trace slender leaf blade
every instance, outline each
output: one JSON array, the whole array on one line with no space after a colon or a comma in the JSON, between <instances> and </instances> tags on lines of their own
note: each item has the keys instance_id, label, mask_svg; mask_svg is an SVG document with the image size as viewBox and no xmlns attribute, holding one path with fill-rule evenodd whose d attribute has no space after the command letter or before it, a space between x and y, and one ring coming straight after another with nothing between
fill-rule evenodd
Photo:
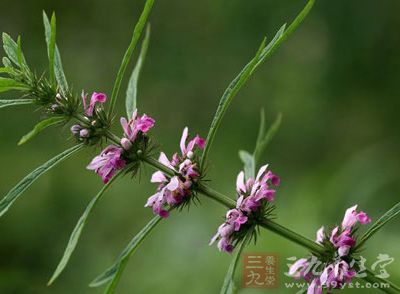
<instances>
[{"instance_id":1,"label":"slender leaf blade","mask_svg":"<svg viewBox=\"0 0 400 294\"><path fill-rule=\"evenodd\" d=\"M227 272L221 289L220 294L232 294L236 293L236 288L234 282L234 277L238 262L240 258L242 252L247 242L247 238L243 240L239 247L235 249L237 250L232 259Z\"/></svg>"},{"instance_id":2,"label":"slender leaf blade","mask_svg":"<svg viewBox=\"0 0 400 294\"><path fill-rule=\"evenodd\" d=\"M201 166L203 166L206 161L209 152L215 137L220 124L224 115L233 99L248 79L257 63L258 59L262 52L265 46L266 39L264 39L254 58L250 61L234 80L233 80L225 91L221 99L214 117L212 122L207 136L206 143L201 160Z\"/></svg>"},{"instance_id":3,"label":"slender leaf blade","mask_svg":"<svg viewBox=\"0 0 400 294\"><path fill-rule=\"evenodd\" d=\"M26 85L9 78L6 78L0 77L0 93L3 92L5 92L13 90L21 90L21 91L30 89Z\"/></svg>"},{"instance_id":4,"label":"slender leaf blade","mask_svg":"<svg viewBox=\"0 0 400 294\"><path fill-rule=\"evenodd\" d=\"M84 145L80 144L70 148L58 155L54 157L33 171L25 177L15 186L14 186L0 202L0 217L4 215L11 206L19 197L23 192L27 189L42 175L49 170L81 149Z\"/></svg>"},{"instance_id":5,"label":"slender leaf blade","mask_svg":"<svg viewBox=\"0 0 400 294\"><path fill-rule=\"evenodd\" d=\"M27 65L26 62L24 55L22 54L22 50L19 54L19 46L8 34L4 33L2 35L3 43L3 47L8 57L13 63L17 65L21 65L20 60L22 64ZM20 53L20 57L19 59L19 55Z\"/></svg>"},{"instance_id":6,"label":"slender leaf blade","mask_svg":"<svg viewBox=\"0 0 400 294\"><path fill-rule=\"evenodd\" d=\"M147 25L146 33L144 39L142 43L140 54L129 81L126 96L126 107L127 115L129 119L132 117L132 114L137 107L137 93L138 83L143 65L145 60L149 44L150 36L150 24Z\"/></svg>"},{"instance_id":7,"label":"slender leaf blade","mask_svg":"<svg viewBox=\"0 0 400 294\"><path fill-rule=\"evenodd\" d=\"M55 81L55 66L54 62L55 58L56 35L56 17L54 12L53 12L50 25L51 27L50 39L48 43L48 49L49 69L50 80L53 84Z\"/></svg>"},{"instance_id":8,"label":"slender leaf blade","mask_svg":"<svg viewBox=\"0 0 400 294\"><path fill-rule=\"evenodd\" d=\"M18 145L20 145L24 144L33 138L41 132L48 127L58 124L59 124L65 121L65 117L56 116L55 117L51 117L42 121L35 125L35 127L28 133L22 137L18 143Z\"/></svg>"},{"instance_id":9,"label":"slender leaf blade","mask_svg":"<svg viewBox=\"0 0 400 294\"><path fill-rule=\"evenodd\" d=\"M88 218L92 210L103 195L115 180L122 173L120 173L111 178L111 180L106 184L102 188L97 194L90 202L87 206L84 212L78 221L71 235L66 248L62 257L57 267L49 281L47 285L51 285L60 275L63 271L68 263L77 245L82 232Z\"/></svg>"},{"instance_id":10,"label":"slender leaf blade","mask_svg":"<svg viewBox=\"0 0 400 294\"><path fill-rule=\"evenodd\" d=\"M384 214L369 228L367 232L365 232L361 239L361 240L357 246L357 248L359 248L370 238L376 233L386 224L391 221L400 214L400 202L396 204L389 210Z\"/></svg>"},{"instance_id":11,"label":"slender leaf blade","mask_svg":"<svg viewBox=\"0 0 400 294\"><path fill-rule=\"evenodd\" d=\"M89 287L98 287L110 282L109 288L110 289L106 291L113 291L114 290L126 264L129 259L149 234L160 222L162 218L158 216L154 216L151 220L130 242L122 252L114 264L90 283ZM111 293L113 292L106 292Z\"/></svg>"},{"instance_id":12,"label":"slender leaf blade","mask_svg":"<svg viewBox=\"0 0 400 294\"><path fill-rule=\"evenodd\" d=\"M15 99L11 100L0 100L0 108L8 107L11 106L26 105L31 104L35 104L35 100L33 99Z\"/></svg>"},{"instance_id":13,"label":"slender leaf blade","mask_svg":"<svg viewBox=\"0 0 400 294\"><path fill-rule=\"evenodd\" d=\"M244 170L246 179L253 178L255 178L255 163L254 156L248 152L243 150L240 150L239 152L239 156L242 161L244 165Z\"/></svg>"},{"instance_id":14,"label":"slender leaf blade","mask_svg":"<svg viewBox=\"0 0 400 294\"><path fill-rule=\"evenodd\" d=\"M254 159L256 165L260 159L261 155L264 153L266 148L272 139L273 139L277 132L281 124L282 120L282 116L283 115L279 114L278 115L274 122L268 130L267 132L261 140L257 142L254 153Z\"/></svg>"},{"instance_id":15,"label":"slender leaf blade","mask_svg":"<svg viewBox=\"0 0 400 294\"><path fill-rule=\"evenodd\" d=\"M210 127L206 142L206 145L201 160L201 166L203 166L207 160L209 152L219 126L226 111L232 99L226 99L225 94L229 94L234 86L238 90L232 93L236 94L248 79L251 74L256 70L258 66L262 64L279 46L302 22L308 14L314 4L315 0L309 0L306 5L291 24L287 30L285 31L286 25L283 25L269 44L264 48L262 52L257 58L253 58L243 69L235 79L230 84L222 97L216 113ZM237 82L242 79L246 72L246 77L243 82L236 86ZM225 101L225 107L224 111L221 111L221 103Z\"/></svg>"},{"instance_id":16,"label":"slender leaf blade","mask_svg":"<svg viewBox=\"0 0 400 294\"><path fill-rule=\"evenodd\" d=\"M113 88L110 103L109 116L113 113L123 78L125 74L128 65L134 50L139 40L146 22L154 4L154 0L146 0L144 8L136 25L135 26L132 38L130 43L125 53L121 64L117 74L115 82Z\"/></svg>"},{"instance_id":17,"label":"slender leaf blade","mask_svg":"<svg viewBox=\"0 0 400 294\"><path fill-rule=\"evenodd\" d=\"M69 89L68 85L63 68L62 63L61 56L58 48L56 44L55 43L54 62L54 75L59 87L62 94L66 96L68 93ZM45 37L48 48L50 46L52 31L51 25L47 16L45 12L43 10L43 21L45 29Z\"/></svg>"}]
</instances>

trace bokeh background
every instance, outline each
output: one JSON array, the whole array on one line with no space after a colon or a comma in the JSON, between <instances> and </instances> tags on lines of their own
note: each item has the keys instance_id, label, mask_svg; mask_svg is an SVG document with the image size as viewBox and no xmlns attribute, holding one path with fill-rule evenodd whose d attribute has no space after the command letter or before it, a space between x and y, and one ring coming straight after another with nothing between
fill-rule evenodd
<instances>
[{"instance_id":1,"label":"bokeh background","mask_svg":"<svg viewBox=\"0 0 400 294\"><path fill-rule=\"evenodd\" d=\"M313 239L320 224L328 225L340 222L346 208L356 203L375 219L399 200L400 191L399 83L400 75L399 0L317 1L315 8L300 28L253 77L235 99L224 120L211 154L209 178L213 187L234 196L235 178L241 167L237 154L239 149L252 150L257 133L260 109L265 108L269 123L282 111L284 123L263 158L283 180L276 199L278 222ZM291 21L306 1L272 0L218 0L188 1L156 1L151 17L152 31L151 43L139 88L139 109L157 119L157 127L152 131L163 150L170 154L177 149L182 129L187 125L194 132L205 136L222 92L231 80L253 55L264 35L271 37L282 24ZM87 150L66 161L36 182L0 221L0 293L101 293L102 289L89 289L87 283L112 263L121 250L152 216L151 210L142 207L155 188L149 183L150 169L146 167L135 180L125 177L112 187L91 215L75 253L61 278L49 289L45 285L61 256L73 227L89 201L102 186L100 178L84 168L98 150ZM27 61L40 72L47 69L41 10L56 11L58 20L57 37L68 79L76 91L102 91L110 94L117 69L144 1L133 0L100 0L38 1L1 0L0 29L15 37L21 33ZM207 244L222 219L226 209L202 197L200 206L175 214L157 228L132 258L120 284L119 293L218 293L230 258ZM72 145L68 130L49 129L23 147L17 147L16 143L42 116L29 107L2 109L0 113L0 194L4 195L19 179L42 163ZM305 249L263 230L258 245L246 247L246 252L278 253L281 257L281 287L275 290L241 290L240 293L295 293L282 286L287 279L283 274L287 257L307 255ZM387 253L397 260L387 268L395 282L400 280L399 220L386 227L370 241L365 256L371 266L379 253ZM124 113L123 90L118 105L119 114Z\"/></svg>"}]
</instances>

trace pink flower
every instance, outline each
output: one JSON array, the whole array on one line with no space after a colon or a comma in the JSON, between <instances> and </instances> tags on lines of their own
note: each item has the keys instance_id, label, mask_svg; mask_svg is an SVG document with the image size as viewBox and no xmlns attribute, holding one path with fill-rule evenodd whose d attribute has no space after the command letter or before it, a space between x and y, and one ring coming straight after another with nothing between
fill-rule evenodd
<instances>
[{"instance_id":1,"label":"pink flower","mask_svg":"<svg viewBox=\"0 0 400 294\"><path fill-rule=\"evenodd\" d=\"M128 121L123 116L120 120L121 124L124 131L125 138L121 139L121 144L127 151L132 145L128 143L133 143L136 139L139 133L140 132L145 134L155 125L155 120L145 114L141 116L137 116L137 110L135 110L132 115L132 118Z\"/></svg>"},{"instance_id":2,"label":"pink flower","mask_svg":"<svg viewBox=\"0 0 400 294\"><path fill-rule=\"evenodd\" d=\"M168 216L166 208L167 206L172 207L178 206L188 199L192 194L193 183L197 182L200 176L197 165L193 160L193 152L195 147L204 148L204 140L197 136L189 142L188 146L186 146L186 141L188 134L188 129L185 127L181 141L181 148L182 154L181 156L175 153L170 161L163 151L160 153L159 162L171 169L177 172L180 176L171 177L158 170L152 175L151 182L159 184L156 194L150 197L144 207L152 207L154 213L164 217ZM154 123L147 117L142 116L141 120L147 121L142 123L137 124L142 126L136 127L142 131L148 131ZM241 218L236 221L240 222Z\"/></svg>"},{"instance_id":3,"label":"pink flower","mask_svg":"<svg viewBox=\"0 0 400 294\"><path fill-rule=\"evenodd\" d=\"M322 244L324 240L325 236L324 235L324 226L322 226L317 232L316 242Z\"/></svg>"},{"instance_id":4,"label":"pink flower","mask_svg":"<svg viewBox=\"0 0 400 294\"><path fill-rule=\"evenodd\" d=\"M297 260L295 263L290 266L288 274L296 279L303 278L307 275L309 268L308 270L309 265L309 261L307 259L304 258Z\"/></svg>"},{"instance_id":5,"label":"pink flower","mask_svg":"<svg viewBox=\"0 0 400 294\"><path fill-rule=\"evenodd\" d=\"M93 114L94 109L97 103L105 103L107 99L107 98L106 94L102 93L93 92L92 96L91 97L89 105L87 105L87 94L84 93L84 91L82 91L82 98L84 110L87 116L91 117Z\"/></svg>"},{"instance_id":6,"label":"pink flower","mask_svg":"<svg viewBox=\"0 0 400 294\"><path fill-rule=\"evenodd\" d=\"M342 222L342 228L345 229L351 229L358 221L362 224L367 224L372 221L371 220L365 212L360 212L359 214L356 210L358 205L354 205L354 206L347 209L344 218Z\"/></svg>"},{"instance_id":7,"label":"pink flower","mask_svg":"<svg viewBox=\"0 0 400 294\"><path fill-rule=\"evenodd\" d=\"M274 200L275 190L270 187L271 184L275 186L280 184L279 178L270 171L267 171L268 165L263 165L260 169L257 175L256 179L249 178L246 182L245 180L243 171L239 173L237 179L236 184L236 188L238 195L237 208L238 208L249 213L258 209L259 206L261 206L261 201L264 200L271 202Z\"/></svg>"},{"instance_id":8,"label":"pink flower","mask_svg":"<svg viewBox=\"0 0 400 294\"><path fill-rule=\"evenodd\" d=\"M314 278L308 288L307 294L322 294L322 289L320 281L318 278Z\"/></svg>"},{"instance_id":9,"label":"pink flower","mask_svg":"<svg viewBox=\"0 0 400 294\"><path fill-rule=\"evenodd\" d=\"M186 157L191 158L193 153L192 151L196 145L202 150L205 146L205 139L201 138L198 134L186 145L186 143L188 135L188 129L186 126L183 131L183 132L180 143L180 147L182 155L182 157Z\"/></svg>"},{"instance_id":10,"label":"pink flower","mask_svg":"<svg viewBox=\"0 0 400 294\"><path fill-rule=\"evenodd\" d=\"M107 183L115 174L117 170L121 170L125 167L126 163L122 156L123 149L113 145L110 145L104 149L99 155L95 157L92 161L86 168L90 170L95 170L96 173L101 176L104 183Z\"/></svg>"},{"instance_id":11,"label":"pink flower","mask_svg":"<svg viewBox=\"0 0 400 294\"><path fill-rule=\"evenodd\" d=\"M267 170L268 165L265 165L259 169L256 179L250 178L246 181L245 180L244 172L242 171L238 174L236 182L236 190L238 194L238 198L236 204L236 208L227 211L225 223L220 226L216 235L211 240L210 245L214 243L217 239L220 239L221 244L228 244L228 250L223 246L217 246L221 251L230 252L234 249L232 245L233 233L239 231L242 225L247 223L251 214L259 209L262 205L263 201L272 202L275 194L275 190L271 189L270 185L279 185L279 178ZM224 235L227 230L230 235ZM184 148L182 152L183 154L186 150Z\"/></svg>"}]
</instances>

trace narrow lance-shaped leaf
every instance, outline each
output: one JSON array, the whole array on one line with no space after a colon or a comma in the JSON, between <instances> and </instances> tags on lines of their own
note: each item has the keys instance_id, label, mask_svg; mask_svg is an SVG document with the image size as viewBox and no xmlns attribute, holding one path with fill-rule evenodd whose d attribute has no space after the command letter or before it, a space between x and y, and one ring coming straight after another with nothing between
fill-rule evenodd
<instances>
[{"instance_id":1,"label":"narrow lance-shaped leaf","mask_svg":"<svg viewBox=\"0 0 400 294\"><path fill-rule=\"evenodd\" d=\"M119 173L112 178L98 193L90 202L86 208L84 212L78 221L71 235L66 248L62 257L56 269L48 283L49 286L55 281L65 268L70 258L76 247L83 229L86 223L88 217L95 206L102 196L115 180L122 173Z\"/></svg>"},{"instance_id":2,"label":"narrow lance-shaped leaf","mask_svg":"<svg viewBox=\"0 0 400 294\"><path fill-rule=\"evenodd\" d=\"M244 170L246 179L253 178L255 177L255 165L254 156L248 152L244 150L240 150L239 152L239 156L242 161L244 165Z\"/></svg>"},{"instance_id":3,"label":"narrow lance-shaped leaf","mask_svg":"<svg viewBox=\"0 0 400 294\"><path fill-rule=\"evenodd\" d=\"M30 89L26 86L26 85L9 78L6 78L0 77L0 93L3 92L5 92L13 90L19 90L21 91Z\"/></svg>"},{"instance_id":4,"label":"narrow lance-shaped leaf","mask_svg":"<svg viewBox=\"0 0 400 294\"><path fill-rule=\"evenodd\" d=\"M214 140L217 131L224 115L232 100L236 95L242 86L243 86L250 76L265 46L266 40L265 37L260 47L255 56L251 61L242 71L231 83L225 91L221 99L219 104L215 115L213 120L206 140L206 144L201 160L201 166L203 166L206 161L208 154Z\"/></svg>"},{"instance_id":5,"label":"narrow lance-shaped leaf","mask_svg":"<svg viewBox=\"0 0 400 294\"><path fill-rule=\"evenodd\" d=\"M54 72L55 78L57 82L61 92L64 96L68 94L68 85L64 72L61 59L60 53L58 48L56 44L55 43L54 62ZM45 37L48 48L50 47L52 32L52 30L51 25L47 16L45 12L43 10L43 19L45 30ZM54 21L55 23L55 18Z\"/></svg>"},{"instance_id":6,"label":"narrow lance-shaped leaf","mask_svg":"<svg viewBox=\"0 0 400 294\"><path fill-rule=\"evenodd\" d=\"M229 105L233 98L248 79L251 74L276 50L279 46L300 24L308 14L314 4L315 0L309 0L306 5L286 31L285 30L285 25L282 26L273 39L263 50L261 54L251 60L231 83L228 87L221 99L216 113L213 120L207 137L206 144L201 160L201 166L203 166L207 160L209 152L222 119ZM238 82L242 80L242 84Z\"/></svg>"},{"instance_id":7,"label":"narrow lance-shaped leaf","mask_svg":"<svg viewBox=\"0 0 400 294\"><path fill-rule=\"evenodd\" d=\"M247 242L247 238L245 238L242 242L236 249L236 251L232 259L225 277L222 288L221 289L220 294L233 294L237 292L236 289L234 281L234 277L238 262L239 262L241 254Z\"/></svg>"},{"instance_id":8,"label":"narrow lance-shaped leaf","mask_svg":"<svg viewBox=\"0 0 400 294\"><path fill-rule=\"evenodd\" d=\"M19 52L20 49L18 45L8 34L4 33L2 35L3 43L3 47L9 59L15 64L19 66L22 64L27 65L25 58L22 52L22 50L19 54ZM19 55L20 55L20 59L19 56Z\"/></svg>"},{"instance_id":9,"label":"narrow lance-shaped leaf","mask_svg":"<svg viewBox=\"0 0 400 294\"><path fill-rule=\"evenodd\" d=\"M112 114L115 106L116 100L118 96L121 85L121 83L134 50L140 37L146 22L154 4L154 0L146 0L146 2L142 13L134 29L133 35L130 43L124 55L123 59L116 77L115 83L114 84L110 101L110 105L109 114L110 116Z\"/></svg>"},{"instance_id":10,"label":"narrow lance-shaped leaf","mask_svg":"<svg viewBox=\"0 0 400 294\"><path fill-rule=\"evenodd\" d=\"M35 125L35 127L28 133L22 137L18 143L18 145L21 145L27 142L31 139L33 138L41 132L48 127L59 124L66 121L64 117L57 116L55 117L51 117L42 121Z\"/></svg>"},{"instance_id":11,"label":"narrow lance-shaped leaf","mask_svg":"<svg viewBox=\"0 0 400 294\"><path fill-rule=\"evenodd\" d=\"M361 239L361 240L357 246L357 248L359 248L370 238L376 233L386 224L392 220L400 214L400 202L395 205L383 215L369 228L367 232L365 232Z\"/></svg>"},{"instance_id":12,"label":"narrow lance-shaped leaf","mask_svg":"<svg viewBox=\"0 0 400 294\"><path fill-rule=\"evenodd\" d=\"M34 104L35 102L35 100L33 99L15 99L11 100L0 100L0 108L11 106L26 105L30 104Z\"/></svg>"},{"instance_id":13,"label":"narrow lance-shaped leaf","mask_svg":"<svg viewBox=\"0 0 400 294\"><path fill-rule=\"evenodd\" d=\"M48 161L39 167L29 174L24 178L14 187L10 190L7 194L0 202L0 217L4 215L10 207L24 191L34 183L39 177L52 168L82 148L83 146L81 143L65 151L53 158Z\"/></svg>"},{"instance_id":14,"label":"narrow lance-shaped leaf","mask_svg":"<svg viewBox=\"0 0 400 294\"><path fill-rule=\"evenodd\" d=\"M49 70L50 81L55 84L55 67L54 63L55 57L56 35L56 17L54 11L51 18L51 30L50 39L48 43L48 48Z\"/></svg>"},{"instance_id":15,"label":"narrow lance-shaped leaf","mask_svg":"<svg viewBox=\"0 0 400 294\"><path fill-rule=\"evenodd\" d=\"M92 287L98 287L110 282L108 287L106 293L113 293L121 275L125 267L128 260L141 244L144 240L160 221L163 218L156 216L130 241L130 242L126 248L122 252L114 264L102 274L92 281L89 286Z\"/></svg>"},{"instance_id":16,"label":"narrow lance-shaped leaf","mask_svg":"<svg viewBox=\"0 0 400 294\"><path fill-rule=\"evenodd\" d=\"M257 142L254 153L254 157L255 165L257 165L259 161L261 156L265 151L266 148L270 142L276 134L281 124L282 119L282 115L278 114L277 118L268 130L266 134L259 140L257 140ZM263 120L263 118L260 119Z\"/></svg>"},{"instance_id":17,"label":"narrow lance-shaped leaf","mask_svg":"<svg viewBox=\"0 0 400 294\"><path fill-rule=\"evenodd\" d=\"M130 119L134 110L137 108L137 93L138 83L140 76L143 64L146 57L148 47L150 38L150 23L147 26L146 32L141 48L140 54L137 62L130 78L128 85L126 96L126 109L128 118Z\"/></svg>"}]
</instances>

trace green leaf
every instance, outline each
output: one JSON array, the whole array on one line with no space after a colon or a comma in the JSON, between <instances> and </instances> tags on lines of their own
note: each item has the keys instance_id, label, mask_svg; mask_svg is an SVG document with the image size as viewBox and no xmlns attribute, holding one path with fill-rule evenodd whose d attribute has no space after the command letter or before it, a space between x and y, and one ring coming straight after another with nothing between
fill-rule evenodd
<instances>
[{"instance_id":1,"label":"green leaf","mask_svg":"<svg viewBox=\"0 0 400 294\"><path fill-rule=\"evenodd\" d=\"M225 277L222 288L221 289L220 294L233 294L237 292L236 289L234 281L234 277L237 266L238 263L242 252L247 242L247 237L236 249L236 251L233 257Z\"/></svg>"},{"instance_id":2,"label":"green leaf","mask_svg":"<svg viewBox=\"0 0 400 294\"><path fill-rule=\"evenodd\" d=\"M365 232L361 239L361 240L357 246L357 248L359 248L370 238L376 233L386 224L392 220L400 214L400 202L395 205L383 215L371 226L367 232Z\"/></svg>"},{"instance_id":3,"label":"green leaf","mask_svg":"<svg viewBox=\"0 0 400 294\"><path fill-rule=\"evenodd\" d=\"M253 178L255 177L255 165L254 156L248 152L243 150L240 150L239 152L239 156L242 161L244 164L244 170L246 179Z\"/></svg>"},{"instance_id":4,"label":"green leaf","mask_svg":"<svg viewBox=\"0 0 400 294\"><path fill-rule=\"evenodd\" d=\"M54 72L55 78L57 82L61 92L64 96L68 95L68 85L64 72L61 59L60 53L58 48L56 44L55 43L54 60ZM54 32L52 30L52 25L51 25L47 16L45 12L43 10L43 19L45 30L45 34L46 42L49 49L51 45L52 34L54 33L54 37L55 39L55 16L54 19Z\"/></svg>"},{"instance_id":5,"label":"green leaf","mask_svg":"<svg viewBox=\"0 0 400 294\"><path fill-rule=\"evenodd\" d=\"M234 97L255 70L266 60L293 31L297 28L307 15L311 9L315 1L316 0L309 0L306 5L286 31L285 30L286 25L283 25L269 44L264 48L262 48L262 52L252 59L243 69L235 79L231 82L221 99L215 115L211 124L209 132L206 141L206 145L201 160L201 166L203 167L207 160L209 152L216 135L218 129L224 115L229 105Z\"/></svg>"},{"instance_id":6,"label":"green leaf","mask_svg":"<svg viewBox=\"0 0 400 294\"><path fill-rule=\"evenodd\" d=\"M109 268L90 283L89 287L98 287L103 285L109 283L108 287L105 293L113 293L115 289L125 267L129 259L144 240L160 221L163 218L156 216L130 241L130 242L126 248L122 252L119 256L116 262Z\"/></svg>"},{"instance_id":7,"label":"green leaf","mask_svg":"<svg viewBox=\"0 0 400 294\"><path fill-rule=\"evenodd\" d=\"M26 86L26 85L9 78L6 78L0 77L0 93L2 92L6 92L12 90L21 90L21 91L30 89Z\"/></svg>"},{"instance_id":8,"label":"green leaf","mask_svg":"<svg viewBox=\"0 0 400 294\"><path fill-rule=\"evenodd\" d=\"M56 36L56 17L54 11L51 18L51 30L50 39L48 43L48 53L49 65L49 69L50 81L55 84L55 67L54 62L55 56Z\"/></svg>"},{"instance_id":9,"label":"green leaf","mask_svg":"<svg viewBox=\"0 0 400 294\"><path fill-rule=\"evenodd\" d=\"M138 83L140 76L142 67L146 56L149 43L150 35L150 24L147 25L146 33L144 39L142 43L140 54L137 62L130 78L127 90L126 97L126 108L128 119L130 119L134 110L137 108L137 93Z\"/></svg>"},{"instance_id":10,"label":"green leaf","mask_svg":"<svg viewBox=\"0 0 400 294\"><path fill-rule=\"evenodd\" d=\"M25 105L30 104L34 104L35 102L35 100L33 99L15 99L11 100L0 100L0 108L11 106Z\"/></svg>"},{"instance_id":11,"label":"green leaf","mask_svg":"<svg viewBox=\"0 0 400 294\"><path fill-rule=\"evenodd\" d=\"M51 285L55 281L65 268L70 258L76 247L83 229L86 223L88 217L93 209L104 193L119 176L122 173L118 173L118 174L111 178L111 180L105 185L102 188L94 198L90 202L86 208L84 212L78 221L71 235L66 248L62 257L55 271L52 276L47 285Z\"/></svg>"},{"instance_id":12,"label":"green leaf","mask_svg":"<svg viewBox=\"0 0 400 294\"><path fill-rule=\"evenodd\" d=\"M13 68L13 66L9 58L5 57L3 57L2 60L3 65L7 68Z\"/></svg>"},{"instance_id":13,"label":"green leaf","mask_svg":"<svg viewBox=\"0 0 400 294\"><path fill-rule=\"evenodd\" d=\"M114 110L116 102L124 75L125 75L126 69L128 65L134 50L140 37L148 17L152 9L155 0L146 0L146 2L142 13L134 29L133 35L130 43L125 53L121 64L114 84L110 101L110 106L109 113L110 117Z\"/></svg>"},{"instance_id":14,"label":"green leaf","mask_svg":"<svg viewBox=\"0 0 400 294\"><path fill-rule=\"evenodd\" d=\"M42 121L35 125L35 127L27 134L22 137L18 143L18 145L21 145L25 143L37 135L42 131L48 127L61 123L65 121L65 117L55 116L57 117L51 117Z\"/></svg>"},{"instance_id":15,"label":"green leaf","mask_svg":"<svg viewBox=\"0 0 400 294\"><path fill-rule=\"evenodd\" d=\"M65 151L53 158L48 161L33 171L24 178L14 187L10 190L7 194L0 202L0 217L4 215L10 207L24 191L34 183L39 177L52 168L70 156L75 153L83 147L83 145L79 144Z\"/></svg>"},{"instance_id":16,"label":"green leaf","mask_svg":"<svg viewBox=\"0 0 400 294\"><path fill-rule=\"evenodd\" d=\"M206 161L209 152L217 131L224 115L229 106L233 99L241 88L249 78L256 65L259 58L265 46L266 40L265 38L255 56L245 67L235 79L233 80L225 91L221 99L219 104L215 115L213 120L206 140L206 144L201 160L201 166L203 166Z\"/></svg>"},{"instance_id":17,"label":"green leaf","mask_svg":"<svg viewBox=\"0 0 400 294\"><path fill-rule=\"evenodd\" d=\"M254 153L254 157L255 165L259 162L261 156L265 151L266 148L270 142L276 134L281 124L282 119L282 115L278 113L278 116L265 135L261 136L258 138ZM261 124L265 124L265 119L263 114L262 113L261 120ZM261 133L261 128L266 128L262 126L260 126L260 131Z\"/></svg>"},{"instance_id":18,"label":"green leaf","mask_svg":"<svg viewBox=\"0 0 400 294\"><path fill-rule=\"evenodd\" d=\"M21 64L23 64L27 66L25 58L20 48L16 42L7 34L3 33L2 37L3 41L3 46L4 50L11 61L17 65L21 66Z\"/></svg>"}]
</instances>

